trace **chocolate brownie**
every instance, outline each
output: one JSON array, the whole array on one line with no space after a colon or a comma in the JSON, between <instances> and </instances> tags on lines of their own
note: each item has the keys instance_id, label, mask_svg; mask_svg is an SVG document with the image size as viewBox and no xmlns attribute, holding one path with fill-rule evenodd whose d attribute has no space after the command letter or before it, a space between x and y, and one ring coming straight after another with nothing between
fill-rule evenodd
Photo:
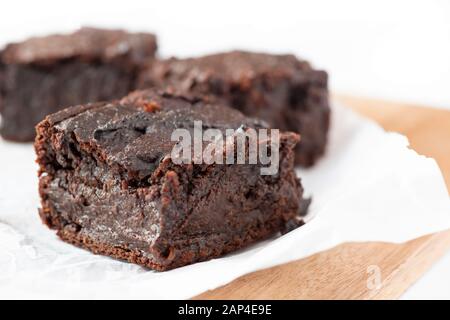
<instances>
[{"instance_id":1,"label":"chocolate brownie","mask_svg":"<svg viewBox=\"0 0 450 320\"><path fill-rule=\"evenodd\" d=\"M29 39L23 42L7 45L0 54L0 90L0 109L2 120L0 127L0 133L5 139L22 142L33 141L35 136L35 125L47 115L72 105L118 98L127 94L135 88L138 71L141 67L154 57L156 49L156 39L154 35L143 33L129 33L119 30L106 30L90 28L83 28L71 35L55 35Z\"/></svg>"},{"instance_id":2,"label":"chocolate brownie","mask_svg":"<svg viewBox=\"0 0 450 320\"><path fill-rule=\"evenodd\" d=\"M217 54L197 58L181 59L174 58L157 62L150 68L142 73L139 82L139 88L155 86L170 86L175 92L208 95L214 101L218 101L239 110L249 116L258 117L267 121L274 128L300 133L302 138L295 151L296 155L296 163L306 166L310 166L324 153L329 125L330 111L328 99L327 80L327 72L313 69L309 63L298 59L292 55L275 55L237 51Z\"/></svg>"},{"instance_id":3,"label":"chocolate brownie","mask_svg":"<svg viewBox=\"0 0 450 320\"><path fill-rule=\"evenodd\" d=\"M202 121L202 128L214 128L223 132L227 129L237 129L244 133L251 128L260 129L267 127L263 122L245 117L236 110L192 98L151 90L133 93L119 101L108 103L96 103L72 107L46 117L38 126L35 146L40 167L40 192L42 203L40 215L44 223L56 230L59 237L65 241L98 253L121 259L160 271L214 258L282 232L286 232L302 224L301 218L309 202L302 199L303 190L294 170L294 158L293 149L299 138L296 133L280 133L279 153L280 159L278 173L271 175L261 175L262 163L250 164L210 164L190 162L178 164L170 154L176 142L170 138L174 129L183 128L191 132L195 121Z\"/></svg>"}]
</instances>

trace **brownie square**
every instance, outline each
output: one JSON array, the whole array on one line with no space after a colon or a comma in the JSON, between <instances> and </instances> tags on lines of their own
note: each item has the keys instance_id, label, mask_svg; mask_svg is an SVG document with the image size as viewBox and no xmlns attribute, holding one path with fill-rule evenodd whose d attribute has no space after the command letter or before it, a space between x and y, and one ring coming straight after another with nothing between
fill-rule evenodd
<instances>
[{"instance_id":1,"label":"brownie square","mask_svg":"<svg viewBox=\"0 0 450 320\"><path fill-rule=\"evenodd\" d=\"M120 98L135 89L138 72L143 65L153 59L156 49L156 39L154 35L143 33L129 33L119 30L106 30L90 28L83 28L72 34L32 38L20 43L8 44L0 54L0 112L2 119L0 126L0 133L5 139L22 142L33 141L35 136L35 125L47 115L69 106L98 101Z\"/></svg>"},{"instance_id":2,"label":"brownie square","mask_svg":"<svg viewBox=\"0 0 450 320\"><path fill-rule=\"evenodd\" d=\"M262 163L229 164L185 162L180 164L174 161L171 151L177 142L172 140L173 130L182 128L192 132L196 120L201 122L203 127L217 129L223 132L230 128L243 130L267 128L263 122L246 117L236 110L192 98L151 90L133 93L119 101L75 106L46 117L38 126L35 145L40 171L39 189L41 198L40 216L45 224L54 229L62 240L98 253L121 259L160 271L214 258L282 232L286 232L301 225L308 201L302 199L303 190L294 170L294 158L293 149L299 138L296 133L280 133L279 154L279 170L273 175L261 175Z\"/></svg>"},{"instance_id":3,"label":"brownie square","mask_svg":"<svg viewBox=\"0 0 450 320\"><path fill-rule=\"evenodd\" d=\"M304 166L311 166L324 153L326 144L330 118L327 83L327 72L313 69L309 63L298 59L292 55L276 55L238 51L233 51L195 58L181 59L174 58L157 62L140 76L139 87L144 88L153 86L162 87L171 87L175 92L190 93L209 96L210 99L237 109L249 116L261 118L269 123L271 127L299 133L302 138L295 151L295 162Z\"/></svg>"}]
</instances>

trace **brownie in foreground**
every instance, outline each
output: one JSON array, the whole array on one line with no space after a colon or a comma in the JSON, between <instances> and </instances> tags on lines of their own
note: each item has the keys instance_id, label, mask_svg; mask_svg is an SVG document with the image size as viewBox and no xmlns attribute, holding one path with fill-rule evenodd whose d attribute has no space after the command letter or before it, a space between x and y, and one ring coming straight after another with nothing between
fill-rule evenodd
<instances>
[{"instance_id":1,"label":"brownie in foreground","mask_svg":"<svg viewBox=\"0 0 450 320\"><path fill-rule=\"evenodd\" d=\"M139 87L144 88L153 86L162 87L170 86L177 92L207 95L214 100L237 109L249 116L261 118L269 123L273 128L300 133L302 138L296 149L296 163L305 166L310 166L324 153L326 144L329 125L330 111L328 99L327 78L326 72L313 69L308 62L299 60L294 55L275 55L237 51L211 55L198 58L182 59L171 59L157 62L140 76Z\"/></svg>"},{"instance_id":2,"label":"brownie in foreground","mask_svg":"<svg viewBox=\"0 0 450 320\"><path fill-rule=\"evenodd\" d=\"M144 64L153 59L156 49L156 39L154 35L142 33L129 33L119 30L106 30L90 28L83 28L72 34L32 38L20 43L10 44L0 53L0 112L2 119L0 126L0 133L5 139L22 142L33 141L35 137L35 126L47 115L69 106L119 98L134 90L138 71Z\"/></svg>"},{"instance_id":3,"label":"brownie in foreground","mask_svg":"<svg viewBox=\"0 0 450 320\"><path fill-rule=\"evenodd\" d=\"M152 90L134 92L118 102L89 104L69 108L49 116L37 126L36 149L40 172L41 217L44 223L56 230L60 239L100 254L107 255L161 271L217 257L278 233L287 232L301 225L307 201L302 199L303 190L293 168L293 149L299 138L296 133L280 133L280 163L277 175L260 175L261 164L176 164L171 158L171 151L176 142L171 141L171 133L178 128L192 130L195 121L202 121L204 128L216 128L222 131L231 128L264 128L263 122L245 117L236 110L195 99Z\"/></svg>"}]
</instances>

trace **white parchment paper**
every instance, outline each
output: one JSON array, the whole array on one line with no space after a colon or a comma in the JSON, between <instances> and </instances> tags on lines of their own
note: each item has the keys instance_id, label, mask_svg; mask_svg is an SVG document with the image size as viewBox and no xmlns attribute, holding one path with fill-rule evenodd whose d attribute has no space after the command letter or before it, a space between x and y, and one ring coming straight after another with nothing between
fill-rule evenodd
<instances>
[{"instance_id":1,"label":"white parchment paper","mask_svg":"<svg viewBox=\"0 0 450 320\"><path fill-rule=\"evenodd\" d=\"M418 155L408 147L408 140L401 135L385 132L373 122L360 117L343 107L334 105L330 142L326 156L312 169L298 171L307 193L312 195L311 220L304 226L284 236L265 241L245 250L217 259L161 273L146 270L138 266L96 255L64 243L40 222L37 211L39 205L35 158L32 146L8 143L0 139L0 298L160 298L164 299L187 298L224 284L248 272L301 258L345 242L366 241L403 242L427 234L450 228L450 200L440 171L434 160Z\"/></svg>"}]
</instances>

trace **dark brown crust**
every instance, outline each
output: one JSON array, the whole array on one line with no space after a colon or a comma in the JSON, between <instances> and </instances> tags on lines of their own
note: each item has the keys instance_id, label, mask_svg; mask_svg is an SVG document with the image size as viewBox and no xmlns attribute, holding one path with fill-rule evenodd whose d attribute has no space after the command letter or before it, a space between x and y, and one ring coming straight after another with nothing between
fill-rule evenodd
<instances>
[{"instance_id":1,"label":"dark brown crust","mask_svg":"<svg viewBox=\"0 0 450 320\"><path fill-rule=\"evenodd\" d=\"M139 87L144 88L153 86L162 87L168 87L175 92L204 96L211 100L237 109L248 116L260 118L268 122L271 127L286 131L298 132L303 138L296 148L296 163L305 166L312 166L325 151L330 118L326 72L313 69L309 63L298 59L292 55L276 55L238 51L232 51L197 58L181 59L171 59L155 62L152 67L142 73L139 82Z\"/></svg>"},{"instance_id":2,"label":"dark brown crust","mask_svg":"<svg viewBox=\"0 0 450 320\"><path fill-rule=\"evenodd\" d=\"M64 35L59 34L42 37L31 38L22 42L9 44L0 54L1 60L6 64L18 64L27 65L31 64L40 65L47 65L58 61L72 59L80 59L84 61L99 61L103 63L110 63L115 60L126 56L127 62L139 65L146 62L148 58L153 56L157 49L156 39L155 35L148 33L129 33L122 30L110 30L85 27L73 33Z\"/></svg>"},{"instance_id":3,"label":"dark brown crust","mask_svg":"<svg viewBox=\"0 0 450 320\"><path fill-rule=\"evenodd\" d=\"M32 142L35 137L35 125L46 116L69 106L119 98L127 94L136 87L136 78L142 68L153 60L156 48L156 40L153 34L129 33L119 30L107 30L84 28L70 35L57 35L30 39L23 42L9 45L0 53L0 110L2 118L0 125L0 134L7 140L19 142Z\"/></svg>"},{"instance_id":4,"label":"dark brown crust","mask_svg":"<svg viewBox=\"0 0 450 320\"><path fill-rule=\"evenodd\" d=\"M196 119L201 119L214 128L240 128L241 124L254 125L258 123L231 109L221 117L218 111L224 108L165 93L147 91L133 94L119 102L71 108L50 116L38 126L38 136L35 144L40 168L39 190L42 206L39 213L43 222L56 231L61 239L100 254L108 255L160 271L214 258L246 246L280 232L287 232L301 225L302 205L302 188L293 168L293 148L298 141L298 135L291 133L281 133L280 172L273 176L260 176L259 165L222 165L190 164L176 165L165 155L150 172L149 163L142 167L141 160L154 161L154 154L167 153L170 134L173 126L187 128ZM108 130L104 138L98 130ZM134 131L133 126L139 126L139 135ZM135 139L140 139L137 145Z\"/></svg>"}]
</instances>

